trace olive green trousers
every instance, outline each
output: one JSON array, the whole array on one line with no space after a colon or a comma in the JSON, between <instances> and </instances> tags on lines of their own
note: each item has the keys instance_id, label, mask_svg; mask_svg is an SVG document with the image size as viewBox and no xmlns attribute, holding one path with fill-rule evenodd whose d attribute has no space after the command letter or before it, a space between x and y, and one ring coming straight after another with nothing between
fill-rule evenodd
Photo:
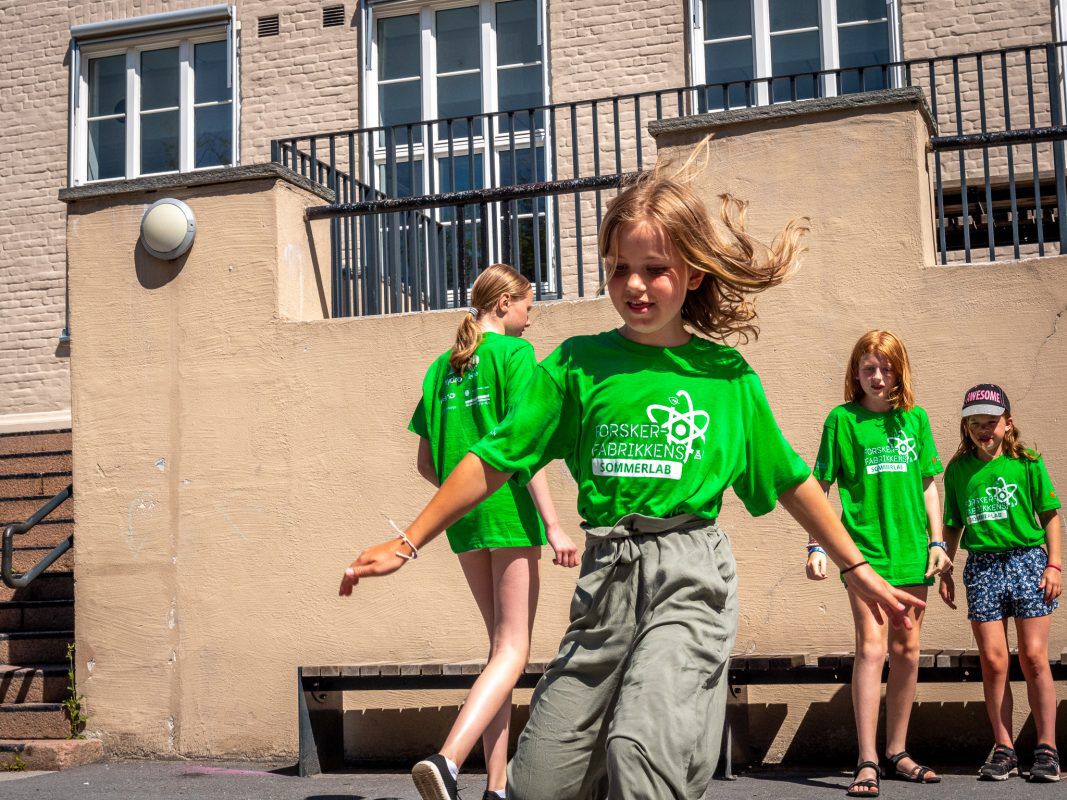
<instances>
[{"instance_id":1,"label":"olive green trousers","mask_svg":"<svg viewBox=\"0 0 1067 800\"><path fill-rule=\"evenodd\" d=\"M508 773L508 796L513 800L677 800L702 798L718 761L726 703L726 671L738 623L736 566L727 536L713 521L685 515L664 520L630 515L611 528L587 528L587 544L565 634L558 653L534 691L529 722L522 733Z\"/></svg>"}]
</instances>

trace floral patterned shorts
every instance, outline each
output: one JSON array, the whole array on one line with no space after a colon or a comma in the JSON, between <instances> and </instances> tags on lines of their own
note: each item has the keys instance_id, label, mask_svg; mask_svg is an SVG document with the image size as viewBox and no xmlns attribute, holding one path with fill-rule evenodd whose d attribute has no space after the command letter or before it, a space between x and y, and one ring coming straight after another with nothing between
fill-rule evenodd
<instances>
[{"instance_id":1,"label":"floral patterned shorts","mask_svg":"<svg viewBox=\"0 0 1067 800\"><path fill-rule=\"evenodd\" d=\"M1041 617L1052 613L1058 606L1058 600L1046 605L1043 592L1039 585L1047 563L1047 553L1040 546L992 553L980 552L969 552L963 575L968 605L968 619L975 622L986 622L1004 619L1008 617L1025 618Z\"/></svg>"}]
</instances>

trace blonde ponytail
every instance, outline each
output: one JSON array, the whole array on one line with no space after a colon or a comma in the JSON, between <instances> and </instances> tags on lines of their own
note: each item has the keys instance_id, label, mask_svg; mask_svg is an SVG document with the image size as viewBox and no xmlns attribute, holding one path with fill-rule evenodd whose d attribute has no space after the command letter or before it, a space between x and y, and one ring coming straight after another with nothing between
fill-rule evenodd
<instances>
[{"instance_id":1,"label":"blonde ponytail","mask_svg":"<svg viewBox=\"0 0 1067 800\"><path fill-rule=\"evenodd\" d=\"M481 317L491 312L501 295L508 294L515 302L524 298L532 291L530 281L512 267L504 264L493 264L481 272L471 288L471 307L464 315L458 327L455 341L449 359L450 366L454 372L462 376L470 364L476 350L482 340L483 332L478 322Z\"/></svg>"}]
</instances>

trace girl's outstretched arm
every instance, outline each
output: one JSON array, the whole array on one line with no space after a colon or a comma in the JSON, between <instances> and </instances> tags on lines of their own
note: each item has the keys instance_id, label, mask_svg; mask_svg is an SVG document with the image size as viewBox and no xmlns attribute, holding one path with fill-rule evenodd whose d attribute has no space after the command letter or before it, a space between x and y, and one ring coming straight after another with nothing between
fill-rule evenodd
<instances>
[{"instance_id":1,"label":"girl's outstretched arm","mask_svg":"<svg viewBox=\"0 0 1067 800\"><path fill-rule=\"evenodd\" d=\"M527 488L544 524L547 541L554 553L553 563L565 567L576 567L580 561L575 544L561 527L548 486L545 469L541 469L529 482Z\"/></svg>"},{"instance_id":2,"label":"girl's outstretched arm","mask_svg":"<svg viewBox=\"0 0 1067 800\"><path fill-rule=\"evenodd\" d=\"M364 550L345 571L338 594L348 596L361 578L391 574L404 565L412 556L410 544L417 550L430 541L503 485L511 474L494 470L474 454L467 454L456 466L443 484L416 519L404 532L406 542L397 537Z\"/></svg>"},{"instance_id":3,"label":"girl's outstretched arm","mask_svg":"<svg viewBox=\"0 0 1067 800\"><path fill-rule=\"evenodd\" d=\"M808 533L826 549L830 558L842 569L863 562L862 555L835 515L824 492L813 476L780 495L780 502ZM849 570L846 578L847 586L870 606L875 617L881 624L883 611L894 627L911 628L912 624L906 612L908 606L923 608L926 604L907 593L892 587L867 564Z\"/></svg>"}]
</instances>

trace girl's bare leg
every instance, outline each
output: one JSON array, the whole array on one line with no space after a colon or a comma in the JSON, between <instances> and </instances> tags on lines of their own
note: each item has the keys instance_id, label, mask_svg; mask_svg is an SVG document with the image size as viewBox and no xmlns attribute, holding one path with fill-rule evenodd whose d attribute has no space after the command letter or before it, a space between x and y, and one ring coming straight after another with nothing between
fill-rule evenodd
<instances>
[{"instance_id":1,"label":"girl's bare leg","mask_svg":"<svg viewBox=\"0 0 1067 800\"><path fill-rule=\"evenodd\" d=\"M1048 649L1051 615L1032 618L1016 618L1016 627L1018 636L1020 665L1025 678L1029 702L1037 733L1037 741L1055 747L1056 713L1056 694L1049 663Z\"/></svg>"},{"instance_id":2,"label":"girl's bare leg","mask_svg":"<svg viewBox=\"0 0 1067 800\"><path fill-rule=\"evenodd\" d=\"M886 743L887 757L906 750L907 732L916 692L920 646L920 637L924 611L911 608L907 611L914 623L910 629L902 628L889 630L889 657L890 669L886 687L887 737ZM925 602L927 598L927 586L915 587L902 587L904 591ZM898 770L909 773L915 772L918 765L911 757L899 760ZM937 777L932 770L927 776L927 781Z\"/></svg>"},{"instance_id":3,"label":"girl's bare leg","mask_svg":"<svg viewBox=\"0 0 1067 800\"><path fill-rule=\"evenodd\" d=\"M461 766L481 736L486 752L489 789L504 789L506 780L507 738L512 690L528 660L530 638L539 590L539 569L540 547L529 547L471 551L460 555L460 562L476 602L485 621L490 640L489 661L470 692L440 752Z\"/></svg>"},{"instance_id":4,"label":"girl's bare leg","mask_svg":"<svg viewBox=\"0 0 1067 800\"><path fill-rule=\"evenodd\" d=\"M858 742L858 762L865 761L880 762L876 744L876 735L881 692L881 677L886 655L885 626L877 623L869 606L850 591L848 594L853 615L856 639L852 686L852 694ZM874 779L877 775L870 768L866 768L857 775L858 780Z\"/></svg>"},{"instance_id":5,"label":"girl's bare leg","mask_svg":"<svg viewBox=\"0 0 1067 800\"><path fill-rule=\"evenodd\" d=\"M987 622L972 622L972 630L975 636L979 651L985 700L987 711L994 733L995 743L1013 749L1012 722L1013 700L1008 679L1009 665L1009 656L1007 636L1007 619Z\"/></svg>"}]
</instances>

